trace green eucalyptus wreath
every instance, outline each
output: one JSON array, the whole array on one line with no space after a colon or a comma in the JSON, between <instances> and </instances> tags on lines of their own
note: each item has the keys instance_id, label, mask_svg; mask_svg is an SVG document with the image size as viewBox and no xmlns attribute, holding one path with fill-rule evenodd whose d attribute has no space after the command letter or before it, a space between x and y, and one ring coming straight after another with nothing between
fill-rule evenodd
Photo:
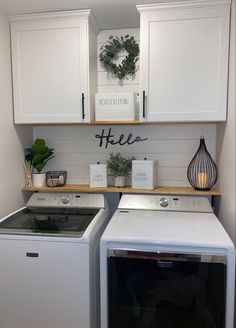
<instances>
[{"instance_id":1,"label":"green eucalyptus wreath","mask_svg":"<svg viewBox=\"0 0 236 328\"><path fill-rule=\"evenodd\" d=\"M130 38L129 35L124 35L126 36L116 37L110 36L106 45L101 47L101 51L99 57L102 64L108 72L112 72L120 81L127 75L135 76L136 70L136 64L138 60L139 50L139 46L132 35ZM120 51L126 50L127 54L119 65L115 65L114 61L117 57Z\"/></svg>"}]
</instances>

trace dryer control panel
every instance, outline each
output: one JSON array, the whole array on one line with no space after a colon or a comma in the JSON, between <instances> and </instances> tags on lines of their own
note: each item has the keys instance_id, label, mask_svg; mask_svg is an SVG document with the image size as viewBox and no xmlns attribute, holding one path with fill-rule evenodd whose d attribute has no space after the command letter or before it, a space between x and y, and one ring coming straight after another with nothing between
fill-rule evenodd
<instances>
[{"instance_id":1,"label":"dryer control panel","mask_svg":"<svg viewBox=\"0 0 236 328\"><path fill-rule=\"evenodd\" d=\"M207 197L191 197L181 196L159 195L123 195L120 201L118 208L121 209L157 210L170 211L196 212L206 212L210 213L214 211L213 210Z\"/></svg>"}]
</instances>

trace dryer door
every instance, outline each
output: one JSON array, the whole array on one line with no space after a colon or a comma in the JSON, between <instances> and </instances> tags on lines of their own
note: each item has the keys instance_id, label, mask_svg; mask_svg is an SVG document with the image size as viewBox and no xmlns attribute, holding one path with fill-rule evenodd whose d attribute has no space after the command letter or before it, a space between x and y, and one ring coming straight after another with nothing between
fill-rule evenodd
<instances>
[{"instance_id":1,"label":"dryer door","mask_svg":"<svg viewBox=\"0 0 236 328\"><path fill-rule=\"evenodd\" d=\"M226 269L226 259L224 255L206 254L181 254L154 252L135 250L113 250L108 251L108 312L109 328L200 328L221 328L225 327L225 303Z\"/></svg>"}]
</instances>

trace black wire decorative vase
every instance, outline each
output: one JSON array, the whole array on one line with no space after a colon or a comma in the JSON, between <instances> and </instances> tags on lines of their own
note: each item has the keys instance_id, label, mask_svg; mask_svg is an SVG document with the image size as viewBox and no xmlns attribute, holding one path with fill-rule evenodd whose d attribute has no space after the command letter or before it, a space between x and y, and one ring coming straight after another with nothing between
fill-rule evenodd
<instances>
[{"instance_id":1,"label":"black wire decorative vase","mask_svg":"<svg viewBox=\"0 0 236 328\"><path fill-rule=\"evenodd\" d=\"M190 183L194 189L199 190L206 191L211 189L215 184L217 180L218 176L218 172L217 167L206 147L205 141L203 136L200 136L200 144L198 149L196 153L190 163L187 170L187 176Z\"/></svg>"}]
</instances>

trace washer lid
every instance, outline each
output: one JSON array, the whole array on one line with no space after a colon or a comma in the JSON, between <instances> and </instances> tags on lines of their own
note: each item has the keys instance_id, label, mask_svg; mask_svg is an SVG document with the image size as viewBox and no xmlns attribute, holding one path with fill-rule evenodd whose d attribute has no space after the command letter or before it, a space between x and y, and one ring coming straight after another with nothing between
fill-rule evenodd
<instances>
[{"instance_id":1,"label":"washer lid","mask_svg":"<svg viewBox=\"0 0 236 328\"><path fill-rule=\"evenodd\" d=\"M177 212L142 210L132 210L118 209L110 221L102 237L102 243L112 242L114 243L118 242L127 243L150 244L195 247L209 247L229 249L233 249L234 245L216 216L212 213L199 213Z\"/></svg>"},{"instance_id":2,"label":"washer lid","mask_svg":"<svg viewBox=\"0 0 236 328\"><path fill-rule=\"evenodd\" d=\"M81 237L90 223L99 211L99 209L73 208L42 208L25 208L13 214L0 222L0 234L32 235L44 235L70 237Z\"/></svg>"}]
</instances>

